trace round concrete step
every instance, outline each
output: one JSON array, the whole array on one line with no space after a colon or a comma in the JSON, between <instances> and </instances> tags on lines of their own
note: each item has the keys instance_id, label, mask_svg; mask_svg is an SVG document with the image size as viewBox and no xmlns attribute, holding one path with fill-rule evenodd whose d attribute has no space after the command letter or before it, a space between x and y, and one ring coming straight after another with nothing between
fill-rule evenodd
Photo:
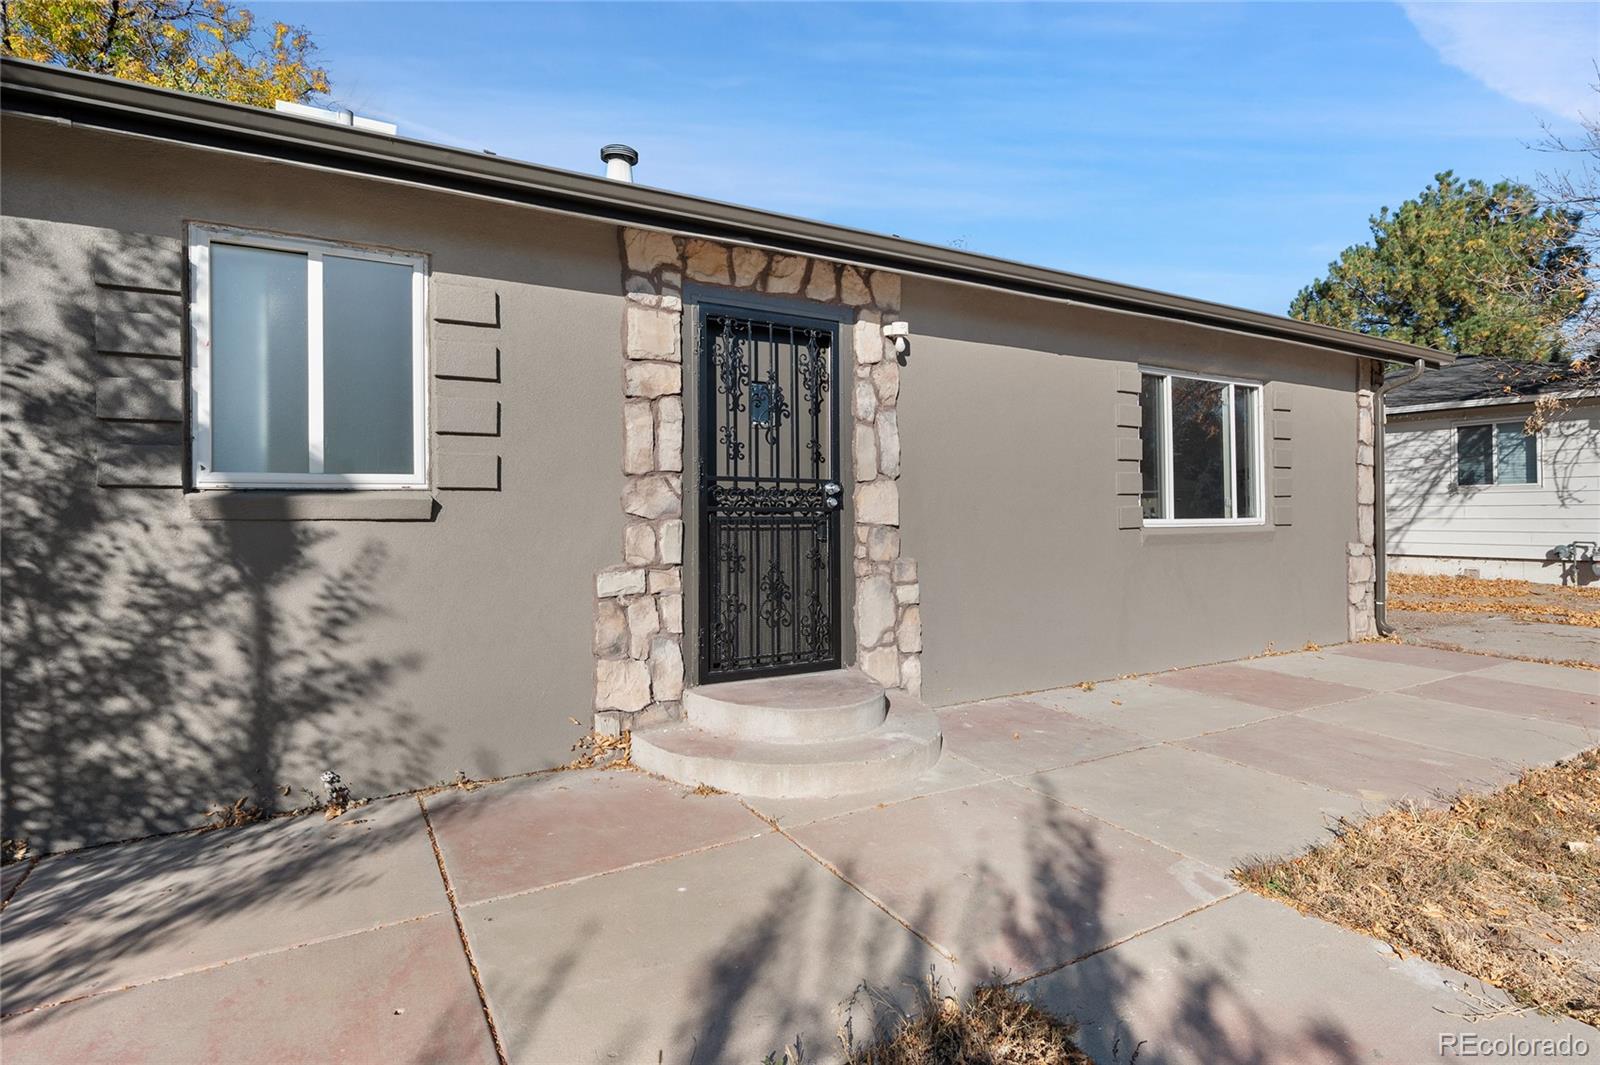
<instances>
[{"instance_id":1,"label":"round concrete step","mask_svg":"<svg viewBox=\"0 0 1600 1065\"><path fill-rule=\"evenodd\" d=\"M632 760L638 767L687 785L705 784L728 792L768 798L823 797L875 790L911 780L936 763L943 745L937 718L926 706L900 691L889 692L886 718L876 729L850 737L810 743L757 741L708 732L685 720L632 733Z\"/></svg>"},{"instance_id":2,"label":"round concrete step","mask_svg":"<svg viewBox=\"0 0 1600 1065\"><path fill-rule=\"evenodd\" d=\"M883 687L858 670L844 669L773 678L756 679L697 686L686 691L683 700L684 719L700 731L739 739L768 742L812 742L865 734L883 724L888 709Z\"/></svg>"}]
</instances>

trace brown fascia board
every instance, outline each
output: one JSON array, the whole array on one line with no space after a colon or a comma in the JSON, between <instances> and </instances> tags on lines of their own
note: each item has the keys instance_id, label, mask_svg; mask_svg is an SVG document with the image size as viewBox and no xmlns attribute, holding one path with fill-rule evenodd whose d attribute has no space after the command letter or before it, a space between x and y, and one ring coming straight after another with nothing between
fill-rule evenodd
<instances>
[{"instance_id":1,"label":"brown fascia board","mask_svg":"<svg viewBox=\"0 0 1600 1065\"><path fill-rule=\"evenodd\" d=\"M1357 357L1440 366L1454 361L1448 353L1349 331L972 253L441 145L300 118L277 112L22 60L0 59L0 110L99 129L488 198L615 223L848 262L871 268L1008 291L1106 310L1185 323L1288 342Z\"/></svg>"}]
</instances>

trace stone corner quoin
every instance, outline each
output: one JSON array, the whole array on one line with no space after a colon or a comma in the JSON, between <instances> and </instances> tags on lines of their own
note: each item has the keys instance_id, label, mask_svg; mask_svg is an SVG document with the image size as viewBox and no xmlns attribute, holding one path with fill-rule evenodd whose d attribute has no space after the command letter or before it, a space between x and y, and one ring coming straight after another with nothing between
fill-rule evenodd
<instances>
[{"instance_id":1,"label":"stone corner quoin","mask_svg":"<svg viewBox=\"0 0 1600 1065\"><path fill-rule=\"evenodd\" d=\"M621 562L595 574L595 729L610 734L680 717L685 676L683 563L686 533L684 519L683 286L686 280L743 292L849 307L853 315L842 328L854 361L850 379L839 381L841 410L849 413L839 435L853 450L841 473L854 478L855 649L846 657L882 685L921 694L920 590L915 562L901 557L898 479L902 457L896 412L901 369L881 329L900 310L900 276L823 260L647 230L621 228L625 303L622 341L623 521Z\"/></svg>"},{"instance_id":2,"label":"stone corner quoin","mask_svg":"<svg viewBox=\"0 0 1600 1065\"><path fill-rule=\"evenodd\" d=\"M1357 427L1356 454L1357 492L1356 522L1357 538L1348 543L1347 571L1349 639L1358 640L1378 636L1376 620L1375 486L1374 449L1377 431L1375 393L1382 376L1381 362L1363 359L1361 365L1356 399Z\"/></svg>"}]
</instances>

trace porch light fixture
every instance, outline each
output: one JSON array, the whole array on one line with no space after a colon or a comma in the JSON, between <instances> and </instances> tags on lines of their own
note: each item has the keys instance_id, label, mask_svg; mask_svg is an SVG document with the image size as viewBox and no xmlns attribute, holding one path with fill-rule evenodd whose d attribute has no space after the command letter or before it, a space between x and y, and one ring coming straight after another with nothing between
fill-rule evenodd
<instances>
[{"instance_id":1,"label":"porch light fixture","mask_svg":"<svg viewBox=\"0 0 1600 1065\"><path fill-rule=\"evenodd\" d=\"M882 332L884 337L892 340L895 354L903 359L909 353L909 324L904 321L896 321L883 325Z\"/></svg>"}]
</instances>

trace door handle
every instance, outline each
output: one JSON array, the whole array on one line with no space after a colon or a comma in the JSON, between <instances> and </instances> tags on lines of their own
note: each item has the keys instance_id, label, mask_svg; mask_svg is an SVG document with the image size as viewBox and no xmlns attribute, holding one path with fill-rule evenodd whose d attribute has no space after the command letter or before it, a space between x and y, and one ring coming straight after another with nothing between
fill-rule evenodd
<instances>
[{"instance_id":1,"label":"door handle","mask_svg":"<svg viewBox=\"0 0 1600 1065\"><path fill-rule=\"evenodd\" d=\"M826 506L830 508L836 508L840 506L840 501L839 496L841 492L840 484L830 481L824 483L823 488L825 496L824 501Z\"/></svg>"}]
</instances>

